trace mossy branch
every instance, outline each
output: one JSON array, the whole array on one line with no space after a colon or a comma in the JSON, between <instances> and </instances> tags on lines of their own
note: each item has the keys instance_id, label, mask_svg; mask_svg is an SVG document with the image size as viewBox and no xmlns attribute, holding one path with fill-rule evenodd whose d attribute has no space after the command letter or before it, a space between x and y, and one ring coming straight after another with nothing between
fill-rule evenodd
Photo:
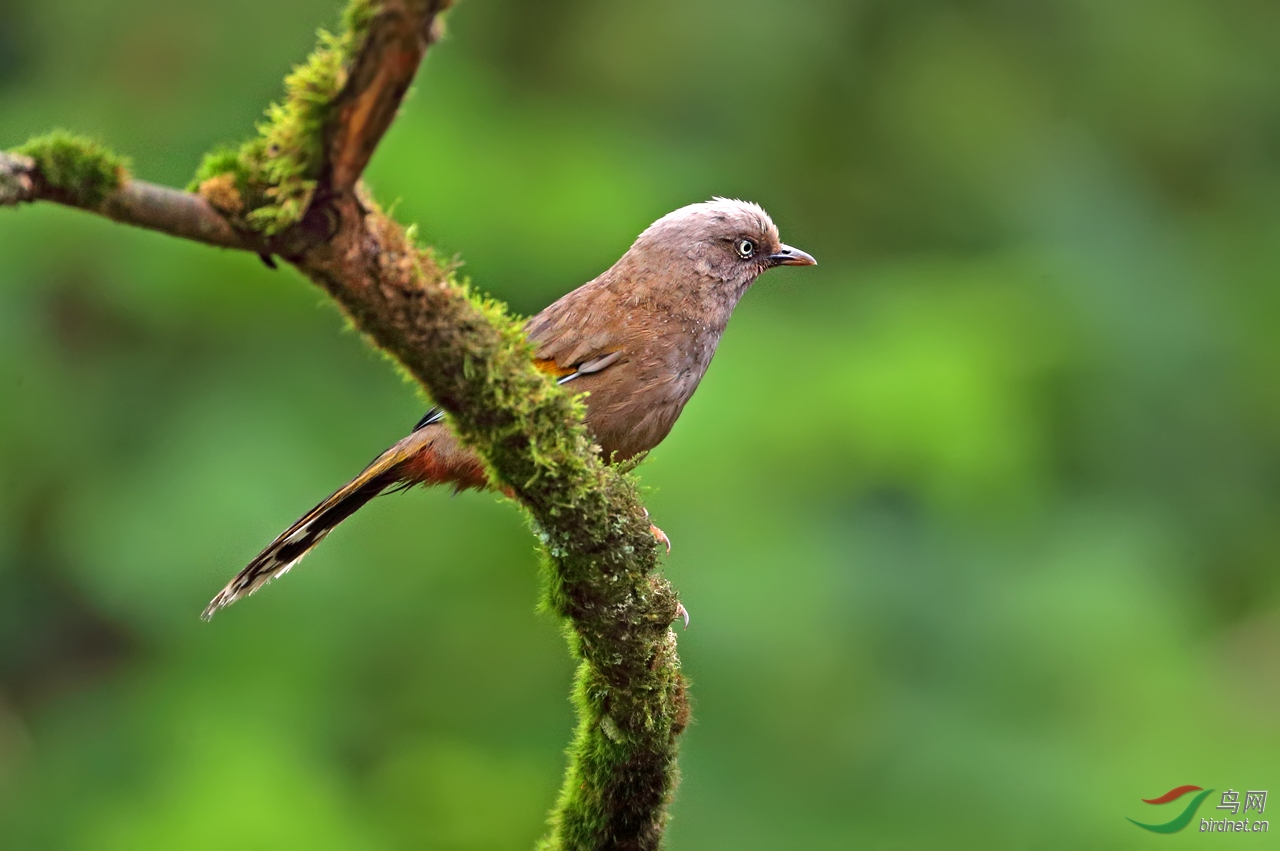
<instances>
[{"instance_id":1,"label":"mossy branch","mask_svg":"<svg viewBox=\"0 0 1280 851\"><path fill-rule=\"evenodd\" d=\"M130 180L125 162L87 140L55 133L0 156L0 206L46 199L206 243L282 256L327 291L374 344L390 354L449 413L454 429L488 461L491 477L515 495L529 514L544 551L545 605L564 619L571 652L580 660L573 696L579 719L563 787L540 849L652 849L660 847L669 803L676 781L676 743L690 711L670 625L679 605L670 584L656 573L656 548L632 478L600 461L582 424L582 406L535 368L520 325L499 303L476 296L359 190L356 182L393 117L427 48L438 36L447 0L352 0L337 35L322 33L316 51L287 78L285 101L272 107L254 139L207 156L187 193Z\"/></svg>"},{"instance_id":2,"label":"mossy branch","mask_svg":"<svg viewBox=\"0 0 1280 851\"><path fill-rule=\"evenodd\" d=\"M218 246L263 251L266 244L256 235L238 231L201 196L131 179L126 160L93 141L60 130L33 139L13 151L0 151L0 207L28 202L50 201L90 211L124 223Z\"/></svg>"}]
</instances>

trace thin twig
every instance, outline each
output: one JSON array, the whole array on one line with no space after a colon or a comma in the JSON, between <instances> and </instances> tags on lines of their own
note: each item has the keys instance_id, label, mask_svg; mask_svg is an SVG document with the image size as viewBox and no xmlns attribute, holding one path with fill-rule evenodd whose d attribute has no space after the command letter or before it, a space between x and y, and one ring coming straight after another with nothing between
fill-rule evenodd
<instances>
[{"instance_id":1,"label":"thin twig","mask_svg":"<svg viewBox=\"0 0 1280 851\"><path fill-rule=\"evenodd\" d=\"M75 207L107 217L115 221L215 246L259 252L265 250L265 242L255 234L237 231L200 195L128 178L98 203L87 204L68 188L50 183L41 172L35 160L28 156L0 151L0 206L10 206L26 202L47 201Z\"/></svg>"}]
</instances>

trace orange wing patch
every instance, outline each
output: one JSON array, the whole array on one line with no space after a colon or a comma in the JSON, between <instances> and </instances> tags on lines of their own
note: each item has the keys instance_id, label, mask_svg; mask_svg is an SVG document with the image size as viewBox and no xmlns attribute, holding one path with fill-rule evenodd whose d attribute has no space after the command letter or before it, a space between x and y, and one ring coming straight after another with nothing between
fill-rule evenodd
<instances>
[{"instance_id":1,"label":"orange wing patch","mask_svg":"<svg viewBox=\"0 0 1280 851\"><path fill-rule=\"evenodd\" d=\"M558 378L575 373L577 370L572 367L560 367L554 358L547 359L534 359L535 366L541 371Z\"/></svg>"}]
</instances>

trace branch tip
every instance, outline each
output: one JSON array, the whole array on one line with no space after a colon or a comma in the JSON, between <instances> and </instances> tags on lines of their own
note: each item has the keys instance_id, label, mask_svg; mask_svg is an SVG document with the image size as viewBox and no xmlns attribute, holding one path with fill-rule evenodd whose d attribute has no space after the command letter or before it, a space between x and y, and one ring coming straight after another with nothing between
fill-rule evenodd
<instances>
[{"instance_id":1,"label":"branch tip","mask_svg":"<svg viewBox=\"0 0 1280 851\"><path fill-rule=\"evenodd\" d=\"M62 130L55 130L47 134L32 138L13 153L29 158L33 164L30 173L33 185L30 191L50 196L70 205L95 210L109 195L129 180L128 161L94 140Z\"/></svg>"},{"instance_id":2,"label":"branch tip","mask_svg":"<svg viewBox=\"0 0 1280 851\"><path fill-rule=\"evenodd\" d=\"M0 206L12 206L22 202L28 202L34 199L35 183L32 175L36 167L34 159L25 155L9 151L0 151Z\"/></svg>"}]
</instances>

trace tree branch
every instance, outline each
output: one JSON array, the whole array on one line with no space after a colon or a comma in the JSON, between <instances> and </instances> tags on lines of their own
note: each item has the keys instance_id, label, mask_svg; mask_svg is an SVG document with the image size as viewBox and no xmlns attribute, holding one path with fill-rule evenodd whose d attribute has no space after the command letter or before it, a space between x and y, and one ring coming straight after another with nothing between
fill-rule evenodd
<instances>
[{"instance_id":1,"label":"tree branch","mask_svg":"<svg viewBox=\"0 0 1280 851\"><path fill-rule=\"evenodd\" d=\"M570 620L570 648L581 658L574 698L580 719L567 774L544 849L650 849L660 847L668 803L676 782L676 740L688 722L688 705L672 630L678 600L668 581L652 573L656 565L655 543L631 478L599 461L583 428L580 407L534 366L520 326L491 302L477 303L426 253L408 243L401 228L378 211L350 197L340 204L341 230L298 261L299 267L344 306L354 321L400 361L451 415L454 429L489 461L494 479L507 485L530 511L545 549L548 607Z\"/></svg>"},{"instance_id":2,"label":"tree branch","mask_svg":"<svg viewBox=\"0 0 1280 851\"><path fill-rule=\"evenodd\" d=\"M351 65L345 86L332 103L330 120L325 129L326 164L321 176L321 187L330 193L340 195L353 189L382 137L390 126L427 49L441 34L439 14L452 5L452 0L418 0L414 2L384 2L368 25L364 45Z\"/></svg>"},{"instance_id":3,"label":"tree branch","mask_svg":"<svg viewBox=\"0 0 1280 851\"><path fill-rule=\"evenodd\" d=\"M104 216L118 222L220 247L259 251L266 250L265 242L255 233L238 231L202 196L132 179L122 167L113 180L114 186L105 184L95 187L78 174L67 175L50 168L46 158L44 169L36 158L22 153L0 151L0 206L10 206L25 202L48 201L78 208ZM93 143L65 134L57 134L64 156L74 149L82 156ZM24 149L48 150L48 146L36 144L54 137L43 137L28 144Z\"/></svg>"},{"instance_id":4,"label":"tree branch","mask_svg":"<svg viewBox=\"0 0 1280 851\"><path fill-rule=\"evenodd\" d=\"M438 16L449 0L351 0L340 35L321 34L321 45L286 81L286 99L271 108L258 136L238 148L208 155L188 193L131 181L123 161L83 139L47 137L0 157L0 205L45 199L208 244L279 254L327 291L369 338L396 358L449 414L452 427L488 462L491 481L506 487L526 506L543 547L547 607L567 620L570 651L581 660L573 696L579 719L564 783L541 849L658 849L676 779L676 744L690 713L671 624L679 602L669 583L656 573L656 548L632 478L601 462L582 423L582 406L535 368L521 326L499 304L474 296L358 189L356 182L398 108L424 52L438 35Z\"/></svg>"}]
</instances>

